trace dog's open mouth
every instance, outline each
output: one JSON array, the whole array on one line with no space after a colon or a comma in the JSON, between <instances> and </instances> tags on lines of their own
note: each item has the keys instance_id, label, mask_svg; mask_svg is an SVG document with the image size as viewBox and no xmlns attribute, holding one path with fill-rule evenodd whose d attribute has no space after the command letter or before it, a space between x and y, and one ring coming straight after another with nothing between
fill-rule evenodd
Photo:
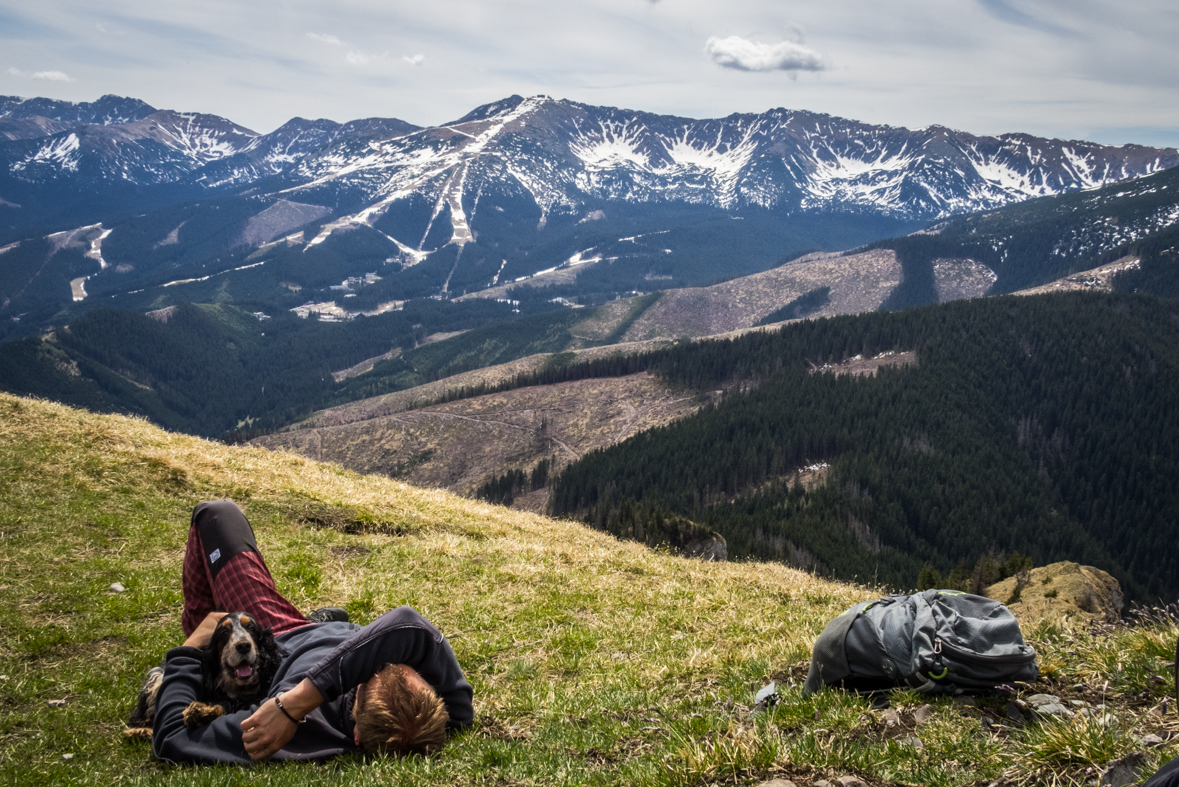
<instances>
[{"instance_id":1,"label":"dog's open mouth","mask_svg":"<svg viewBox=\"0 0 1179 787\"><path fill-rule=\"evenodd\" d=\"M254 670L252 666L248 665L242 665L237 667L234 671L235 676L241 681L248 681L253 676Z\"/></svg>"}]
</instances>

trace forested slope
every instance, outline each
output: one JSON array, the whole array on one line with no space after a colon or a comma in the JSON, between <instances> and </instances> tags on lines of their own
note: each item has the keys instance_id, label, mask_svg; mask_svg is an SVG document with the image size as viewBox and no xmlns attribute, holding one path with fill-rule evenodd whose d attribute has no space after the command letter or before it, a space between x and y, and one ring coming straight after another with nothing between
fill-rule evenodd
<instances>
[{"instance_id":1,"label":"forested slope","mask_svg":"<svg viewBox=\"0 0 1179 787\"><path fill-rule=\"evenodd\" d=\"M471 329L511 315L506 305L490 302L456 304L424 301L408 305L407 309L344 323L308 322L284 311L264 320L230 305L180 304L150 315L122 310L97 310L45 336L31 337L0 345L0 390L51 399L101 412L119 412L146 416L161 426L204 436L270 428L311 412L356 385L354 380L336 384L331 373L399 347L409 351L429 333ZM401 359L395 369L403 388L426 381L434 371L433 364L447 364L455 359L427 344L431 354L416 365Z\"/></svg>"},{"instance_id":2,"label":"forested slope","mask_svg":"<svg viewBox=\"0 0 1179 787\"><path fill-rule=\"evenodd\" d=\"M991 294L1009 293L1063 277L1139 251L1162 251L1176 243L1175 219L1179 212L1179 170L1173 169L1132 181L1094 190L1030 200L997 210L951 218L933 225L923 232L876 242L867 247L895 250L904 270L904 279L885 305L892 309L938 302L933 280L936 260L969 258L989 267L997 277ZM1164 277L1173 284L1174 275Z\"/></svg>"},{"instance_id":3,"label":"forested slope","mask_svg":"<svg viewBox=\"0 0 1179 787\"><path fill-rule=\"evenodd\" d=\"M1176 596L1179 564L1171 546L1179 533L1179 365L1179 306L1146 296L1080 294L978 300L905 311L801 322L779 332L678 347L646 357L637 365L657 370L670 382L694 388L757 383L686 419L585 457L562 472L551 493L553 513L580 516L615 532L637 516L669 511L684 515L724 533L732 556L783 559L846 577L872 578L911 588L924 561L944 571L991 551L1019 550L1040 563L1068 558L1107 568L1135 598ZM860 378L812 371L854 356L914 349L919 363ZM792 480L798 467L829 462L824 483L806 489Z\"/></svg>"}]
</instances>

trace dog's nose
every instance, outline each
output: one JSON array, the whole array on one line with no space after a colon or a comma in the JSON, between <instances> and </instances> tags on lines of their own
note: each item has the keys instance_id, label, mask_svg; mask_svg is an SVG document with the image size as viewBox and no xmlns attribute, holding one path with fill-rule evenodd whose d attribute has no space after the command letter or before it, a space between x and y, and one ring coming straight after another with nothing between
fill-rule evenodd
<instances>
[{"instance_id":1,"label":"dog's nose","mask_svg":"<svg viewBox=\"0 0 1179 787\"><path fill-rule=\"evenodd\" d=\"M248 641L242 641L237 643L235 647L237 651L242 654L246 654L250 651L252 646Z\"/></svg>"}]
</instances>

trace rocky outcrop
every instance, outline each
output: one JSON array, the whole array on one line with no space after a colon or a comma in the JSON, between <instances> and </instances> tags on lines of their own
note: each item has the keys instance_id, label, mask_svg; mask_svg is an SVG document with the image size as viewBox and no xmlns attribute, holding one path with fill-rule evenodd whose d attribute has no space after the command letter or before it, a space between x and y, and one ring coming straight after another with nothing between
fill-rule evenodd
<instances>
[{"instance_id":1,"label":"rocky outcrop","mask_svg":"<svg viewBox=\"0 0 1179 787\"><path fill-rule=\"evenodd\" d=\"M684 552L687 557L708 561L718 561L722 562L727 560L727 541L718 533L714 532L705 537L694 539L685 545Z\"/></svg>"},{"instance_id":2,"label":"rocky outcrop","mask_svg":"<svg viewBox=\"0 0 1179 787\"><path fill-rule=\"evenodd\" d=\"M1104 570L1071 562L1058 562L1047 566L1035 568L986 588L984 595L1006 604L1022 623L1049 618L1080 618L1111 623L1120 618L1124 598L1119 582Z\"/></svg>"}]
</instances>

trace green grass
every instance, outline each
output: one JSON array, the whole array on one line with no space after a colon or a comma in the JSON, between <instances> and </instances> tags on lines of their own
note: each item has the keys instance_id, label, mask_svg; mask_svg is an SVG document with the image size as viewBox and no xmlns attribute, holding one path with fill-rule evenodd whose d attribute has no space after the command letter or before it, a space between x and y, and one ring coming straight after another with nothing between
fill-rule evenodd
<instances>
[{"instance_id":1,"label":"green grass","mask_svg":"<svg viewBox=\"0 0 1179 787\"><path fill-rule=\"evenodd\" d=\"M784 774L799 783L855 772L873 783L952 785L1006 782L1084 784L1103 764L1135 747L1134 735L1179 731L1179 720L1156 710L1172 687L1163 673L1179 630L1169 617L1092 631L1053 622L1027 628L1052 682L1027 688L1107 705L1111 723L1008 724L994 701L974 709L901 691L891 697L904 723L891 731L866 699L833 690L802 700L799 687L814 636L840 610L875 593L769 564L702 564L613 539L581 527L356 474L293 456L220 445L162 432L141 421L90 415L39 402L0 398L0 784L301 784L319 782L392 785L742 785ZM179 641L180 565L192 505L218 496L232 497L246 509L280 589L301 609L341 604L362 624L398 604L413 604L446 633L475 690L476 724L432 760L343 757L327 763L262 765L251 769L175 767L154 763L146 745L124 742L121 733L143 672ZM784 700L767 713L751 714L754 691L773 678ZM929 700L936 710L932 721L915 728L910 711ZM1153 765L1179 752L1170 742L1149 754ZM1006 726L984 728L985 713ZM898 741L919 736L922 749Z\"/></svg>"}]
</instances>

